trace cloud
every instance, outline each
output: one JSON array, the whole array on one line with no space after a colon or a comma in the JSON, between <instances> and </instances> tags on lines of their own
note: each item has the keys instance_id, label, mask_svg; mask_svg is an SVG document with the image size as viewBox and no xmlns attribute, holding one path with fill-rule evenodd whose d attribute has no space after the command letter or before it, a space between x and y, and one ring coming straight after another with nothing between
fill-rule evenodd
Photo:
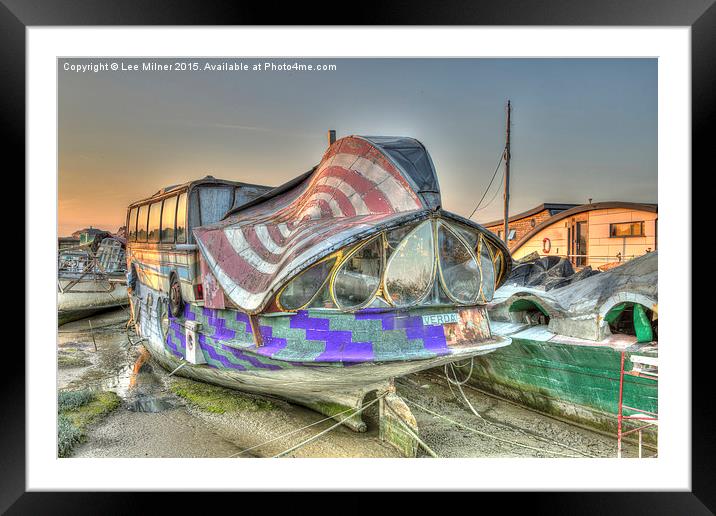
<instances>
[{"instance_id":1,"label":"cloud","mask_svg":"<svg viewBox=\"0 0 716 516\"><path fill-rule=\"evenodd\" d=\"M232 124L213 122L201 122L179 121L168 121L165 123L195 127L212 128L258 132L270 132L271 129L255 126L236 124Z\"/></svg>"}]
</instances>

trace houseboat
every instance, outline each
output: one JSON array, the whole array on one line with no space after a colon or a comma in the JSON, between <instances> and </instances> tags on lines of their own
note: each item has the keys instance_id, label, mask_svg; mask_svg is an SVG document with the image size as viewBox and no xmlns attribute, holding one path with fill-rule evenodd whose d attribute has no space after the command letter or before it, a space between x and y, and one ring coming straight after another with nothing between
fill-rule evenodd
<instances>
[{"instance_id":1,"label":"houseboat","mask_svg":"<svg viewBox=\"0 0 716 516\"><path fill-rule=\"evenodd\" d=\"M58 278L57 282L58 320L59 325L89 316L101 311L121 306L126 306L128 302L126 276L125 240L109 233L105 232L82 241L80 245L62 248L58 253Z\"/></svg>"},{"instance_id":2,"label":"houseboat","mask_svg":"<svg viewBox=\"0 0 716 516\"><path fill-rule=\"evenodd\" d=\"M413 138L348 136L332 143L317 166L282 186L271 188L209 178L167 188L127 207L128 246L127 261L131 305L136 328L154 359L175 374L248 392L274 395L307 406L331 417L347 412L356 416L341 421L358 432L366 429L358 410L367 394L394 396L391 382L393 377L488 353L509 344L510 338L491 334L486 307L511 268L510 256L502 242L479 225L442 209L438 181L432 160L423 145Z\"/></svg>"},{"instance_id":3,"label":"houseboat","mask_svg":"<svg viewBox=\"0 0 716 516\"><path fill-rule=\"evenodd\" d=\"M541 285L524 286L511 284L510 278L496 293L488 308L493 333L510 337L513 345L476 360L468 383L481 389L550 415L615 435L642 427L645 440L655 441L658 418L658 253L653 251L605 272L593 272L562 287L547 290ZM549 285L554 279L536 269L533 276L544 276ZM513 277L520 274L517 266Z\"/></svg>"}]
</instances>

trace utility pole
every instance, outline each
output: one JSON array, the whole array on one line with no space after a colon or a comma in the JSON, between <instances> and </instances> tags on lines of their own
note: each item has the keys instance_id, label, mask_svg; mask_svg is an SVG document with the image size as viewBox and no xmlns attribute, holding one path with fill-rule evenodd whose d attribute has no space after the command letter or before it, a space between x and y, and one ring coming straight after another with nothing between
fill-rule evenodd
<instances>
[{"instance_id":1,"label":"utility pole","mask_svg":"<svg viewBox=\"0 0 716 516\"><path fill-rule=\"evenodd\" d=\"M505 165L504 194L504 241L509 249L509 195L510 161L510 135L511 103L508 99L507 108L506 137L505 155L504 153Z\"/></svg>"}]
</instances>

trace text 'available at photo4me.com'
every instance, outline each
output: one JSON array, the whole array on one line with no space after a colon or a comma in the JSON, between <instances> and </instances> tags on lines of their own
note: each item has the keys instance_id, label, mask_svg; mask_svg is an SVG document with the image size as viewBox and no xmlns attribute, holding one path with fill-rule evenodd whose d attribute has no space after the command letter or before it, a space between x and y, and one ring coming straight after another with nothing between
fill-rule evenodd
<instances>
[{"instance_id":1,"label":"text 'available at photo4me.com'","mask_svg":"<svg viewBox=\"0 0 716 516\"><path fill-rule=\"evenodd\" d=\"M309 63L305 62L277 60L252 61L224 60L205 60L183 59L177 60L159 59L146 60L140 59L105 59L101 60L67 60L61 64L61 70L82 73L121 72L135 73L150 72L241 72L245 73L260 72L328 72L337 71L337 65L333 63Z\"/></svg>"}]
</instances>

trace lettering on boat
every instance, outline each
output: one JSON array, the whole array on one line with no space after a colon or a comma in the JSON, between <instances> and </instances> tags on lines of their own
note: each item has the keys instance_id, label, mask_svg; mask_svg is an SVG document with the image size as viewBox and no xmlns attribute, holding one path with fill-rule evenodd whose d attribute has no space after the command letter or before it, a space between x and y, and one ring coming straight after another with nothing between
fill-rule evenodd
<instances>
[{"instance_id":1,"label":"lettering on boat","mask_svg":"<svg viewBox=\"0 0 716 516\"><path fill-rule=\"evenodd\" d=\"M445 314L428 314L422 316L423 325L427 326L432 325L441 325L455 323L459 323L458 314L456 313L447 313Z\"/></svg>"}]
</instances>

